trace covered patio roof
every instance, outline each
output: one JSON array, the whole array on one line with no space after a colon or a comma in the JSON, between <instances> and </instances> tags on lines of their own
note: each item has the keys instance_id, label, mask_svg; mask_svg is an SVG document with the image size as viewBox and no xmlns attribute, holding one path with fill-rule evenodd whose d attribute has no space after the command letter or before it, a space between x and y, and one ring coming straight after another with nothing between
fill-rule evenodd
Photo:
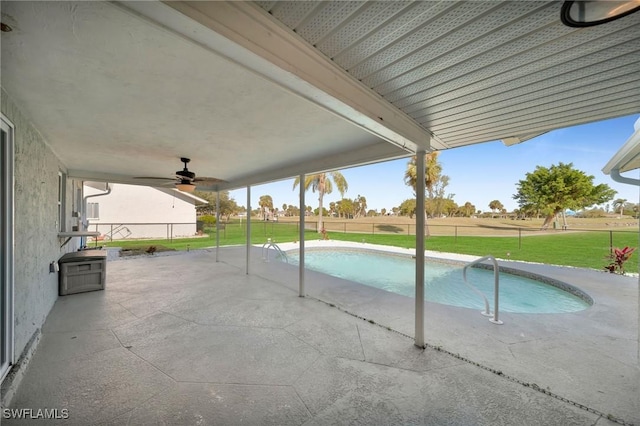
<instances>
[{"instance_id":1,"label":"covered patio roof","mask_svg":"<svg viewBox=\"0 0 640 426\"><path fill-rule=\"evenodd\" d=\"M2 87L28 115L74 178L157 186L161 180L140 177L171 177L181 166L180 157L191 157L190 169L199 175L224 179L226 183L198 189L231 189L321 171L403 157L421 149L446 149L500 139L513 144L553 129L640 112L640 14L636 13L598 27L577 29L564 26L559 20L560 1L502 2L271 2L2 2L2 22L12 30L2 33Z\"/></svg>"}]
</instances>

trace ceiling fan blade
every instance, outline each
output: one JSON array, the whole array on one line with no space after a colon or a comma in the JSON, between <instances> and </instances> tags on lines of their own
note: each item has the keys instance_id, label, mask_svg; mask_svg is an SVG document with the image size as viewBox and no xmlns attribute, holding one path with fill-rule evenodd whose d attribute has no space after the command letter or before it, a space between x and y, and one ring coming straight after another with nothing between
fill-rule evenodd
<instances>
[{"instance_id":1,"label":"ceiling fan blade","mask_svg":"<svg viewBox=\"0 0 640 426\"><path fill-rule=\"evenodd\" d=\"M227 181L224 181L224 180L212 177L197 177L192 181L202 186L213 185L217 183L223 183Z\"/></svg>"}]
</instances>

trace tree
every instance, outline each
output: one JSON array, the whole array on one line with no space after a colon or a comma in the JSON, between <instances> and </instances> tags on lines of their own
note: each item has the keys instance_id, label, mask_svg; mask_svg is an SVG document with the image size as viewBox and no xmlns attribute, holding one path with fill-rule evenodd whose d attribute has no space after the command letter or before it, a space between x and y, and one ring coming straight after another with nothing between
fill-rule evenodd
<instances>
[{"instance_id":1,"label":"tree","mask_svg":"<svg viewBox=\"0 0 640 426\"><path fill-rule=\"evenodd\" d=\"M232 214L236 214L244 208L238 206L235 200L231 198L228 191L220 191L220 203L219 201L220 209L220 216L226 216L227 222ZM205 205L197 206L196 209L198 215L204 215L206 214L211 215L216 214L216 192L200 191L195 191L193 194L198 197L207 200L209 203Z\"/></svg>"},{"instance_id":2,"label":"tree","mask_svg":"<svg viewBox=\"0 0 640 426\"><path fill-rule=\"evenodd\" d=\"M439 151L432 151L432 152L425 154L425 185L429 200L433 200L436 186L441 180L442 167L438 161ZM417 196L417 157L413 155L408 163L404 178L405 178L405 184L412 187ZM427 225L426 230L427 235L431 234ZM425 216L425 226L426 222L427 212L422 212ZM445 185L448 184L448 176Z\"/></svg>"},{"instance_id":3,"label":"tree","mask_svg":"<svg viewBox=\"0 0 640 426\"><path fill-rule=\"evenodd\" d=\"M320 233L323 228L322 214L323 208L323 199L325 194L330 194L333 190L333 183L337 188L342 198L348 189L348 183L342 174L337 171L305 176L304 189L306 191L311 189L313 193L318 192L319 209L318 226L318 232ZM294 181L293 188L294 190L300 183L300 179L298 176Z\"/></svg>"},{"instance_id":4,"label":"tree","mask_svg":"<svg viewBox=\"0 0 640 426\"><path fill-rule=\"evenodd\" d=\"M520 180L517 186L518 191L513 197L524 210L528 211L536 209L544 213L546 217L543 228L547 227L555 217L559 213L569 209L575 210L582 209L595 204L602 204L612 200L617 192L605 184L593 185L594 177L574 168L572 163L566 164L561 162L557 165L553 165L548 168L541 166L537 166L534 172L527 173L524 180Z\"/></svg>"},{"instance_id":5,"label":"tree","mask_svg":"<svg viewBox=\"0 0 640 426\"><path fill-rule=\"evenodd\" d=\"M441 176L442 168L438 161L439 151L434 151L429 153L425 154L425 184L427 193L432 200L434 192L434 187ZM413 156L408 163L405 173L405 184L412 187L415 195L417 188L417 157Z\"/></svg>"},{"instance_id":6,"label":"tree","mask_svg":"<svg viewBox=\"0 0 640 426\"><path fill-rule=\"evenodd\" d=\"M356 208L355 204L353 200L346 198L344 198L336 203L336 208L338 213L340 217L349 218L353 217Z\"/></svg>"},{"instance_id":7,"label":"tree","mask_svg":"<svg viewBox=\"0 0 640 426\"><path fill-rule=\"evenodd\" d=\"M300 211L298 207L293 205L288 205L287 207L286 214L287 216L291 216L291 217L300 215Z\"/></svg>"},{"instance_id":8,"label":"tree","mask_svg":"<svg viewBox=\"0 0 640 426\"><path fill-rule=\"evenodd\" d=\"M407 216L408 216L413 219L413 216L416 212L416 200L414 199L407 199L402 202L398 209L400 215Z\"/></svg>"},{"instance_id":9,"label":"tree","mask_svg":"<svg viewBox=\"0 0 640 426\"><path fill-rule=\"evenodd\" d=\"M503 204L498 200L494 200L489 203L489 207L494 213L496 210L500 211L504 208Z\"/></svg>"},{"instance_id":10,"label":"tree","mask_svg":"<svg viewBox=\"0 0 640 426\"><path fill-rule=\"evenodd\" d=\"M613 205L614 211L619 211L619 218L621 218L623 214L624 210L625 203L627 202L627 199L617 198L619 199L617 199L613 201Z\"/></svg>"},{"instance_id":11,"label":"tree","mask_svg":"<svg viewBox=\"0 0 640 426\"><path fill-rule=\"evenodd\" d=\"M459 208L459 207L454 201L452 196L443 199L442 202L441 213L442 213L450 217L455 215Z\"/></svg>"},{"instance_id":12,"label":"tree","mask_svg":"<svg viewBox=\"0 0 640 426\"><path fill-rule=\"evenodd\" d=\"M475 205L469 202L465 202L464 206L462 207L464 214L465 217L470 217L475 213L476 209Z\"/></svg>"},{"instance_id":13,"label":"tree","mask_svg":"<svg viewBox=\"0 0 640 426\"><path fill-rule=\"evenodd\" d=\"M262 219L265 220L267 219L267 212L270 212L273 208L273 201L271 196L269 195L262 195L264 196L260 196L259 203L259 204L261 211Z\"/></svg>"},{"instance_id":14,"label":"tree","mask_svg":"<svg viewBox=\"0 0 640 426\"><path fill-rule=\"evenodd\" d=\"M355 208L355 212L354 217L356 218L367 215L367 204L366 199L364 196L358 195L354 201Z\"/></svg>"}]
</instances>

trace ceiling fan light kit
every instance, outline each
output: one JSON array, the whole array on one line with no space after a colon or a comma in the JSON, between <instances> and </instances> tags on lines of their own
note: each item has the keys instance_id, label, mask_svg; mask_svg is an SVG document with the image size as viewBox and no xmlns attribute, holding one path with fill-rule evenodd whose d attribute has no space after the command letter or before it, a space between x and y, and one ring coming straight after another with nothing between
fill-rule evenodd
<instances>
[{"instance_id":1,"label":"ceiling fan light kit","mask_svg":"<svg viewBox=\"0 0 640 426\"><path fill-rule=\"evenodd\" d=\"M176 189L177 189L183 192L192 192L196 189L196 185L189 183L180 182L175 184Z\"/></svg>"}]
</instances>

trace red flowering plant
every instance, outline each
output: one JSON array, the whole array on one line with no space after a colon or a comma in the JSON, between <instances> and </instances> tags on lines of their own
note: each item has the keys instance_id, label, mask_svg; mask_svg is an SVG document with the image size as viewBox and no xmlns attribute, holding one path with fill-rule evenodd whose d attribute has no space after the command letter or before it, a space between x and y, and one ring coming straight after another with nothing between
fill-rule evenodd
<instances>
[{"instance_id":1,"label":"red flowering plant","mask_svg":"<svg viewBox=\"0 0 640 426\"><path fill-rule=\"evenodd\" d=\"M616 273L617 272L621 274L625 274L624 266L625 262L629 259L635 250L635 248L629 247L625 247L622 249L614 248L613 253L609 255L608 259L612 260L607 266L606 264L605 269L612 273Z\"/></svg>"}]
</instances>

